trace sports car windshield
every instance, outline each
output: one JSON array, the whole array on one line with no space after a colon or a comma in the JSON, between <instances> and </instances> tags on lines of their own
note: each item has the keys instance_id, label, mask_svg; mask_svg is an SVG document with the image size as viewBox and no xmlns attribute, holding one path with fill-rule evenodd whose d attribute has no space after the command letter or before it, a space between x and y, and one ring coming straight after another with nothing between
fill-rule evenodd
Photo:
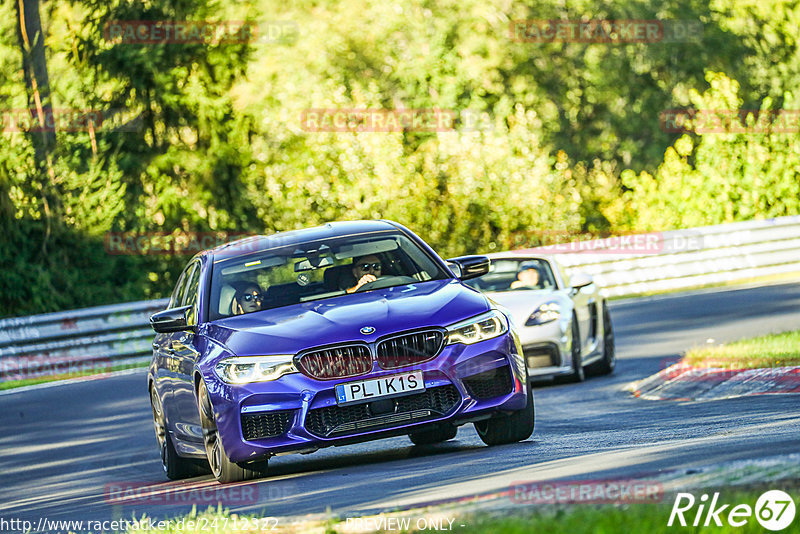
<instances>
[{"instance_id":1,"label":"sports car windshield","mask_svg":"<svg viewBox=\"0 0 800 534\"><path fill-rule=\"evenodd\" d=\"M277 247L220 261L214 265L210 291L211 299L210 320L344 295L348 293L366 291L450 277L432 257L402 233L384 232L352 235ZM358 281L366 275L369 282L358 286Z\"/></svg>"},{"instance_id":2,"label":"sports car windshield","mask_svg":"<svg viewBox=\"0 0 800 534\"><path fill-rule=\"evenodd\" d=\"M478 278L464 282L474 288L483 291L501 292L506 291L556 289L557 286L549 262L543 259L536 259L492 259L489 273Z\"/></svg>"}]
</instances>

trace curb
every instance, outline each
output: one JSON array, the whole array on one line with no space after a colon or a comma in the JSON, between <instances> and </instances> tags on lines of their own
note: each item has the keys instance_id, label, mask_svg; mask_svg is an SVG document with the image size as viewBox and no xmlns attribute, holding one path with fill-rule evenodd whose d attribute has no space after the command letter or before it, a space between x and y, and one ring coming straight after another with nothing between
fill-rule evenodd
<instances>
[{"instance_id":1,"label":"curb","mask_svg":"<svg viewBox=\"0 0 800 534\"><path fill-rule=\"evenodd\" d=\"M626 389L632 393L634 397L650 400L674 400L679 401L714 400L756 395L784 393L800 393L800 366L751 369L736 369L713 367L696 367L679 362L645 379L630 383Z\"/></svg>"}]
</instances>

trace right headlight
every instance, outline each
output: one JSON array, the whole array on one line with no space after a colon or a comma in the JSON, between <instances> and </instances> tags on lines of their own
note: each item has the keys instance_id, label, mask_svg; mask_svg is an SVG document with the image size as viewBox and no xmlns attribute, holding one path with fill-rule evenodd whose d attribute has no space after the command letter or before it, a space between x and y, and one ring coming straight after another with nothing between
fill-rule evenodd
<instances>
[{"instance_id":1,"label":"right headlight","mask_svg":"<svg viewBox=\"0 0 800 534\"><path fill-rule=\"evenodd\" d=\"M559 303L555 301L550 301L540 305L531 315L526 322L526 326L531 326L545 324L559 319L561 312Z\"/></svg>"},{"instance_id":2,"label":"right headlight","mask_svg":"<svg viewBox=\"0 0 800 534\"><path fill-rule=\"evenodd\" d=\"M274 381L286 374L298 372L293 363L293 355L273 355L267 356L232 357L221 360L216 366L216 373L223 381L229 384L242 384L256 382Z\"/></svg>"},{"instance_id":3,"label":"right headlight","mask_svg":"<svg viewBox=\"0 0 800 534\"><path fill-rule=\"evenodd\" d=\"M508 321L502 313L493 309L486 313L455 324L448 327L448 337L447 344L453 344L457 343L470 344L494 338L500 336L508 331Z\"/></svg>"}]
</instances>

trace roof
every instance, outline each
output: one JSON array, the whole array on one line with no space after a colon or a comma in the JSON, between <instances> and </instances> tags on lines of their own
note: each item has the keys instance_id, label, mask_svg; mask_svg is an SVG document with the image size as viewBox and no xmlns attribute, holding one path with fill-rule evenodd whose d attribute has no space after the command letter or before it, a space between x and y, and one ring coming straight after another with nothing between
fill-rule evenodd
<instances>
[{"instance_id":1,"label":"roof","mask_svg":"<svg viewBox=\"0 0 800 534\"><path fill-rule=\"evenodd\" d=\"M399 228L389 221L383 220L360 220L354 221L330 222L320 226L265 235L251 236L224 244L208 251L217 260L235 257L272 248L297 244L328 238L333 238L350 235L395 230Z\"/></svg>"},{"instance_id":2,"label":"roof","mask_svg":"<svg viewBox=\"0 0 800 534\"><path fill-rule=\"evenodd\" d=\"M542 254L531 252L531 248L526 250L512 251L492 253L486 254L491 260L498 259L521 260L519 261L538 259L542 259L548 261L557 261L557 257L555 255L546 253Z\"/></svg>"}]
</instances>

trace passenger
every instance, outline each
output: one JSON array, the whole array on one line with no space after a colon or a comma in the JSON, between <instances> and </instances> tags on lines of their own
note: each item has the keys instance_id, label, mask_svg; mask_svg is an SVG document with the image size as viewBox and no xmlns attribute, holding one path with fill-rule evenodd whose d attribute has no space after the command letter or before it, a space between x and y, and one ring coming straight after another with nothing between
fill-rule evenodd
<instances>
[{"instance_id":1,"label":"passenger","mask_svg":"<svg viewBox=\"0 0 800 534\"><path fill-rule=\"evenodd\" d=\"M543 288L540 284L541 279L537 263L533 262L523 262L520 266L517 276L517 280L513 281L509 289L519 289L523 288L534 289L539 289Z\"/></svg>"},{"instance_id":2,"label":"passenger","mask_svg":"<svg viewBox=\"0 0 800 534\"><path fill-rule=\"evenodd\" d=\"M261 310L263 299L263 293L258 284L250 282L235 286L237 288L232 305L232 314L237 315Z\"/></svg>"},{"instance_id":3,"label":"passenger","mask_svg":"<svg viewBox=\"0 0 800 534\"><path fill-rule=\"evenodd\" d=\"M374 255L368 255L361 257L357 257L353 259L352 267L351 271L353 276L356 281L355 285L346 289L347 293L352 293L358 290L361 286L374 281L382 275L382 264L380 259Z\"/></svg>"}]
</instances>

